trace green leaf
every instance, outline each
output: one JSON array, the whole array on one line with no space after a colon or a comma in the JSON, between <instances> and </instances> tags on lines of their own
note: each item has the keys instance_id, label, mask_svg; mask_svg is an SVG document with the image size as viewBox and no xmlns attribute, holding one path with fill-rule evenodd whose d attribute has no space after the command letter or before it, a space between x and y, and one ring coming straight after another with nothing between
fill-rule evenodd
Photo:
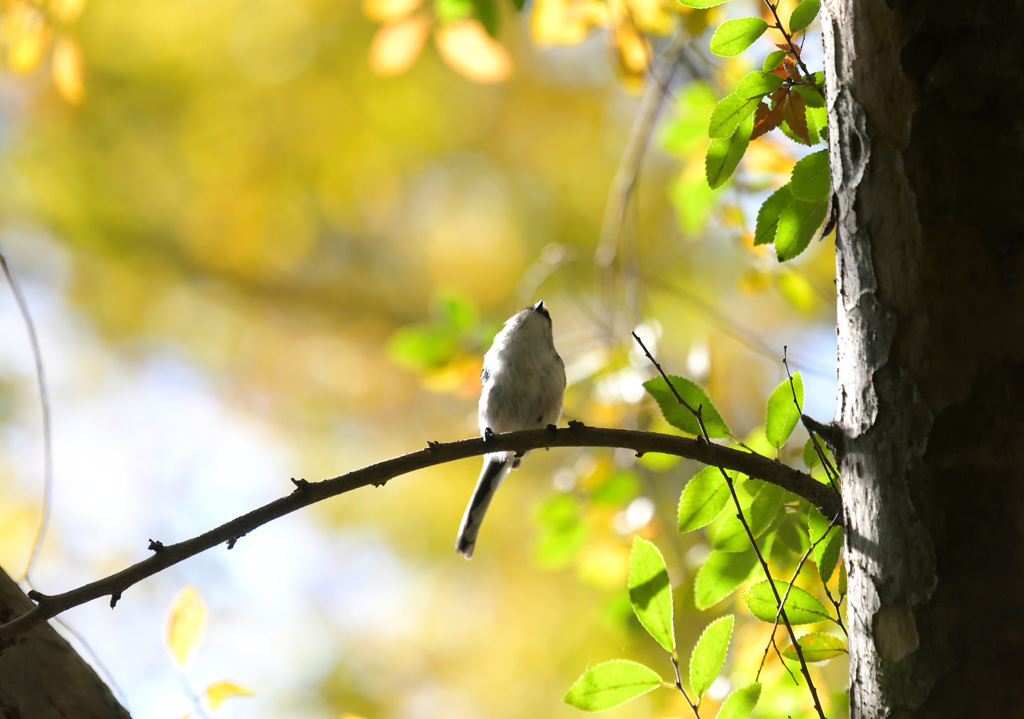
<instances>
[{"instance_id":1,"label":"green leaf","mask_svg":"<svg viewBox=\"0 0 1024 719\"><path fill-rule=\"evenodd\" d=\"M781 448L794 430L801 414L796 404L802 406L804 401L803 384L801 374L797 370L793 375L792 385L788 378L782 381L768 399L765 432L766 438L771 445L777 448ZM794 402L794 391L797 398Z\"/></svg>"},{"instance_id":2,"label":"green leaf","mask_svg":"<svg viewBox=\"0 0 1024 719\"><path fill-rule=\"evenodd\" d=\"M742 484L742 490L737 491L745 519L754 537L758 538L768 529L780 510L784 492L782 488L757 480L750 480ZM714 531L713 545L716 550L731 552L738 552L746 550L750 544L746 530L735 512L735 504L723 513Z\"/></svg>"},{"instance_id":3,"label":"green leaf","mask_svg":"<svg viewBox=\"0 0 1024 719\"><path fill-rule=\"evenodd\" d=\"M671 586L665 564L662 556L654 544L635 536L629 559L628 587L630 600L635 614L640 622L652 637L669 652L673 652L675 648Z\"/></svg>"},{"instance_id":4,"label":"green leaf","mask_svg":"<svg viewBox=\"0 0 1024 719\"><path fill-rule=\"evenodd\" d=\"M831 616L823 604L806 590L793 586L785 603L785 609L791 625L814 623L831 620ZM752 585L741 595L748 608L755 617L767 623L774 623L778 612L778 605L767 580ZM780 580L774 580L775 586L780 598L785 596L788 586L787 582Z\"/></svg>"},{"instance_id":5,"label":"green leaf","mask_svg":"<svg viewBox=\"0 0 1024 719\"><path fill-rule=\"evenodd\" d=\"M639 491L639 481L634 471L619 470L610 475L590 493L590 500L595 504L618 507L626 504L636 497Z\"/></svg>"},{"instance_id":6,"label":"green leaf","mask_svg":"<svg viewBox=\"0 0 1024 719\"><path fill-rule=\"evenodd\" d=\"M797 639L802 652L804 660L809 663L821 662L848 653L848 649L843 641L834 635L823 633L809 633ZM783 650L782 654L787 658L795 661L799 659L792 645Z\"/></svg>"},{"instance_id":7,"label":"green leaf","mask_svg":"<svg viewBox=\"0 0 1024 719\"><path fill-rule=\"evenodd\" d=\"M835 570L844 542L844 533L842 527L834 526L830 529L828 528L829 522L817 508L813 506L809 508L807 517L809 539L812 544L816 542L828 531L828 536L814 547L811 556L818 567L819 576L824 582L828 582Z\"/></svg>"},{"instance_id":8,"label":"green leaf","mask_svg":"<svg viewBox=\"0 0 1024 719\"><path fill-rule=\"evenodd\" d=\"M696 608L702 611L710 608L733 593L737 588L751 577L758 567L757 559L753 549L738 553L730 553L718 551L712 551L698 571L695 580L694 591Z\"/></svg>"},{"instance_id":9,"label":"green leaf","mask_svg":"<svg viewBox=\"0 0 1024 719\"><path fill-rule=\"evenodd\" d=\"M830 179L828 150L822 150L805 156L797 162L793 169L790 185L794 198L803 202L816 202L829 198L831 189Z\"/></svg>"},{"instance_id":10,"label":"green leaf","mask_svg":"<svg viewBox=\"0 0 1024 719\"><path fill-rule=\"evenodd\" d=\"M500 14L498 10L496 0L473 0L476 17L485 29L489 36L496 39L498 35L500 24Z\"/></svg>"},{"instance_id":11,"label":"green leaf","mask_svg":"<svg viewBox=\"0 0 1024 719\"><path fill-rule=\"evenodd\" d=\"M838 583L838 590L840 597L844 597L847 593L847 573L845 568L845 564L840 564L840 573Z\"/></svg>"},{"instance_id":12,"label":"green leaf","mask_svg":"<svg viewBox=\"0 0 1024 719\"><path fill-rule=\"evenodd\" d=\"M723 57L732 57L741 53L757 40L768 29L768 24L763 19L747 17L725 21L717 28L710 42L710 52Z\"/></svg>"},{"instance_id":13,"label":"green leaf","mask_svg":"<svg viewBox=\"0 0 1024 719\"><path fill-rule=\"evenodd\" d=\"M470 18L474 13L474 4L473 0L435 0L434 5L434 12L436 17L442 24L458 20Z\"/></svg>"},{"instance_id":14,"label":"green leaf","mask_svg":"<svg viewBox=\"0 0 1024 719\"><path fill-rule=\"evenodd\" d=\"M794 9L790 19L790 32L794 34L806 29L818 14L820 7L820 0L804 0Z\"/></svg>"},{"instance_id":15,"label":"green leaf","mask_svg":"<svg viewBox=\"0 0 1024 719\"><path fill-rule=\"evenodd\" d=\"M721 706L716 719L747 719L755 707L760 697L761 687L760 683L754 683L737 689L728 696Z\"/></svg>"},{"instance_id":16,"label":"green leaf","mask_svg":"<svg viewBox=\"0 0 1024 719\"><path fill-rule=\"evenodd\" d=\"M696 9L704 9L714 7L724 3L728 0L679 0L680 4L684 5L684 6Z\"/></svg>"},{"instance_id":17,"label":"green leaf","mask_svg":"<svg viewBox=\"0 0 1024 719\"><path fill-rule=\"evenodd\" d=\"M704 631L695 646L691 655L689 670L689 680L694 693L698 698L704 695L712 683L718 676L723 668L734 625L734 615L726 615L712 622Z\"/></svg>"},{"instance_id":18,"label":"green leaf","mask_svg":"<svg viewBox=\"0 0 1024 719\"><path fill-rule=\"evenodd\" d=\"M613 708L653 690L662 684L662 678L650 668L635 662L624 660L613 660L596 666L586 671L563 698L563 702L585 711L602 711Z\"/></svg>"},{"instance_id":19,"label":"green leaf","mask_svg":"<svg viewBox=\"0 0 1024 719\"><path fill-rule=\"evenodd\" d=\"M751 98L743 98L736 93L732 93L719 101L712 112L709 125L708 134L710 138L729 138L734 134L741 123L753 114L760 101L760 96L755 96Z\"/></svg>"},{"instance_id":20,"label":"green leaf","mask_svg":"<svg viewBox=\"0 0 1024 719\"><path fill-rule=\"evenodd\" d=\"M678 528L681 533L695 530L712 522L721 512L730 498L728 487L718 467L707 466L691 478L682 491L678 509Z\"/></svg>"},{"instance_id":21,"label":"green leaf","mask_svg":"<svg viewBox=\"0 0 1024 719\"><path fill-rule=\"evenodd\" d=\"M706 176L710 187L716 189L724 184L732 175L746 151L753 128L753 116L743 121L731 137L727 138L715 138L711 140L707 152L705 163Z\"/></svg>"},{"instance_id":22,"label":"green leaf","mask_svg":"<svg viewBox=\"0 0 1024 719\"><path fill-rule=\"evenodd\" d=\"M788 182L766 199L758 211L755 229L754 246L768 244L775 241L779 219L783 211L794 202L790 185Z\"/></svg>"},{"instance_id":23,"label":"green leaf","mask_svg":"<svg viewBox=\"0 0 1024 719\"><path fill-rule=\"evenodd\" d=\"M824 222L830 203L827 197L817 203L795 201L789 204L779 217L775 237L775 246L776 254L780 262L791 260L803 252Z\"/></svg>"},{"instance_id":24,"label":"green leaf","mask_svg":"<svg viewBox=\"0 0 1024 719\"><path fill-rule=\"evenodd\" d=\"M813 439L808 438L804 446L802 455L804 463L809 469L813 469L821 464L821 460L814 445Z\"/></svg>"},{"instance_id":25,"label":"green leaf","mask_svg":"<svg viewBox=\"0 0 1024 719\"><path fill-rule=\"evenodd\" d=\"M725 438L731 435L730 430L703 390L690 380L676 376L669 376L672 385L681 397L695 410L700 409L708 435L712 438ZM671 425L685 432L695 435L701 435L700 426L692 412L677 401L675 396L663 378L659 376L644 383L644 387L658 403L664 417Z\"/></svg>"},{"instance_id":26,"label":"green leaf","mask_svg":"<svg viewBox=\"0 0 1024 719\"><path fill-rule=\"evenodd\" d=\"M783 60L787 53L785 50L776 50L767 55L762 68L766 73L776 68Z\"/></svg>"},{"instance_id":27,"label":"green leaf","mask_svg":"<svg viewBox=\"0 0 1024 719\"><path fill-rule=\"evenodd\" d=\"M752 71L743 77L738 83L735 94L744 99L755 99L759 101L764 96L773 93L783 85L783 79L777 75L761 71Z\"/></svg>"}]
</instances>

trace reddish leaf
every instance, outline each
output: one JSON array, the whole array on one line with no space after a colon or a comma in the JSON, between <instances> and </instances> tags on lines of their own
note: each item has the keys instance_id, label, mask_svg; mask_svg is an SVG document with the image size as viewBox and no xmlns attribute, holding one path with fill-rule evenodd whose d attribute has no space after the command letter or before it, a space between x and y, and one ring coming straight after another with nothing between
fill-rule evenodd
<instances>
[{"instance_id":1,"label":"reddish leaf","mask_svg":"<svg viewBox=\"0 0 1024 719\"><path fill-rule=\"evenodd\" d=\"M803 99L798 93L791 92L786 95L785 101L781 104L782 110L782 117L788 124L793 133L809 146L811 142L806 120L806 105Z\"/></svg>"},{"instance_id":2,"label":"reddish leaf","mask_svg":"<svg viewBox=\"0 0 1024 719\"><path fill-rule=\"evenodd\" d=\"M754 123L754 128L750 139L753 140L778 127L782 120L778 102L771 108L762 102L757 108L755 112Z\"/></svg>"}]
</instances>

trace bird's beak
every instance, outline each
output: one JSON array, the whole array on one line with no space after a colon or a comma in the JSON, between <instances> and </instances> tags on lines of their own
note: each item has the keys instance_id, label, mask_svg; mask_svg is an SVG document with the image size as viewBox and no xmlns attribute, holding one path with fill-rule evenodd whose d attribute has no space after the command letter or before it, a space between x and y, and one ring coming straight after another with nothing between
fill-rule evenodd
<instances>
[{"instance_id":1,"label":"bird's beak","mask_svg":"<svg viewBox=\"0 0 1024 719\"><path fill-rule=\"evenodd\" d=\"M542 300L538 302L531 308L534 311L539 311L544 309L544 301Z\"/></svg>"}]
</instances>

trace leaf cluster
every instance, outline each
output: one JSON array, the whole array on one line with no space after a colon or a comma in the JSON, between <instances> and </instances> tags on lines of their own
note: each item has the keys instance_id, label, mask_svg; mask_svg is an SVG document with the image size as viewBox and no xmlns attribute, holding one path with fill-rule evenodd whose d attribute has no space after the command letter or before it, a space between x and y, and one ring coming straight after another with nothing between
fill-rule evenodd
<instances>
[{"instance_id":1,"label":"leaf cluster","mask_svg":"<svg viewBox=\"0 0 1024 719\"><path fill-rule=\"evenodd\" d=\"M692 477L682 491L678 506L678 530L683 533L706 529L712 549L694 580L694 603L699 610L710 609L752 581L762 567L758 560L778 547L781 554L803 555L789 582L769 576L746 587L740 597L752 616L775 627L783 616L789 627L832 622L845 632L838 609L846 590L845 574L839 562L843 544L843 532L806 501L778 486L710 465ZM634 661L614 660L590 668L567 693L563 701L586 711L607 710L661 687L678 689L697 718L701 701L723 669L736 618L728 613L710 622L690 652L688 688L683 684L674 630L672 584L662 555L651 541L635 537L629 559L628 588L632 611L645 630L669 655L676 672L675 680L666 680L652 668ZM707 439L731 437L729 427L701 388L685 378L665 375L646 382L644 387L657 402L667 422L683 432ZM778 450L789 441L799 419L804 390L799 371L779 384L767 401L764 435L767 445ZM798 637L780 656L802 663L822 662L847 652L844 639L819 630ZM716 716L743 719L751 714L761 694L761 684L756 681L734 690L722 703ZM815 562L822 587L836 613L808 589L794 584L807 557ZM839 567L838 600L834 600L827 586ZM805 447L803 455L808 461L820 463L823 457Z\"/></svg>"}]
</instances>

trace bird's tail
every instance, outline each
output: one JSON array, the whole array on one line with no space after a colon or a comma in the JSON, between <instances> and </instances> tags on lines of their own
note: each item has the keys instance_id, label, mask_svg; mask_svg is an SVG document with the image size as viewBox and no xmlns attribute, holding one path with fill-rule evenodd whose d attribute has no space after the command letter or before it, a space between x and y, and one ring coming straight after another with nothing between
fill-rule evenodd
<instances>
[{"instance_id":1,"label":"bird's tail","mask_svg":"<svg viewBox=\"0 0 1024 719\"><path fill-rule=\"evenodd\" d=\"M467 507L459 530L456 542L456 550L468 560L472 558L478 532L484 516L495 493L512 468L512 464L506 459L495 459L488 457L485 462L473 494Z\"/></svg>"}]
</instances>

